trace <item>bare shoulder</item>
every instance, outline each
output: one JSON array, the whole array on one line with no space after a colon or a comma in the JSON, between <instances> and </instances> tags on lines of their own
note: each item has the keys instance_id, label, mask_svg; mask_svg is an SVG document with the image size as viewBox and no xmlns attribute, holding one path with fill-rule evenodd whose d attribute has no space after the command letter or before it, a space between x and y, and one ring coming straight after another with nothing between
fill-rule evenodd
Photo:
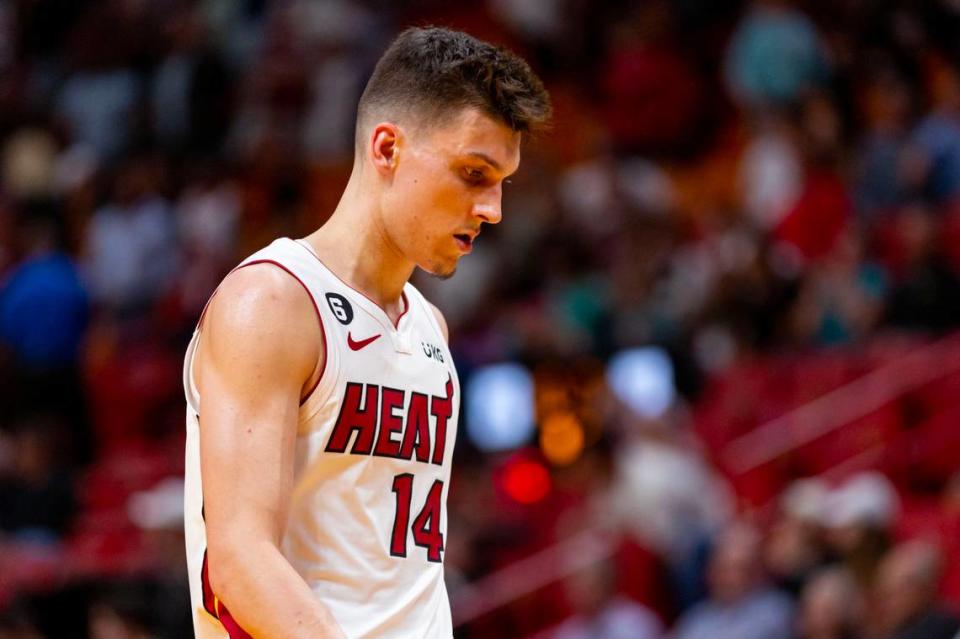
<instances>
[{"instance_id":1,"label":"bare shoulder","mask_svg":"<svg viewBox=\"0 0 960 639\"><path fill-rule=\"evenodd\" d=\"M427 303L434 314L437 320L443 335L445 341L449 342L449 333L447 324L445 319L441 311L431 302L427 301Z\"/></svg>"},{"instance_id":2,"label":"bare shoulder","mask_svg":"<svg viewBox=\"0 0 960 639\"><path fill-rule=\"evenodd\" d=\"M263 374L299 377L309 377L322 353L322 335L314 306L309 294L298 280L273 264L254 264L237 270L226 277L213 298L203 320L201 335L200 363L213 366L228 374L256 368L255 379Z\"/></svg>"}]
</instances>

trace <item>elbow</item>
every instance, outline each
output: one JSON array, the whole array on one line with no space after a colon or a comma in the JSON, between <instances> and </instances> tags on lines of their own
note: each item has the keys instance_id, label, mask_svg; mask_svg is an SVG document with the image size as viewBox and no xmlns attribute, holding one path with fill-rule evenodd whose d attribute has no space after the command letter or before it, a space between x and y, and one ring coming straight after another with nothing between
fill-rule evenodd
<instances>
[{"instance_id":1,"label":"elbow","mask_svg":"<svg viewBox=\"0 0 960 639\"><path fill-rule=\"evenodd\" d=\"M207 574L210 587L216 597L222 602L228 605L241 603L243 592L247 590L244 585L249 572L254 569L251 560L250 545L244 547L237 543L225 542L214 543L210 541L207 552Z\"/></svg>"},{"instance_id":2,"label":"elbow","mask_svg":"<svg viewBox=\"0 0 960 639\"><path fill-rule=\"evenodd\" d=\"M236 583L236 575L235 560L231 551L215 545L207 548L207 577L210 588L216 597L222 601L229 598L228 593L231 585Z\"/></svg>"}]
</instances>

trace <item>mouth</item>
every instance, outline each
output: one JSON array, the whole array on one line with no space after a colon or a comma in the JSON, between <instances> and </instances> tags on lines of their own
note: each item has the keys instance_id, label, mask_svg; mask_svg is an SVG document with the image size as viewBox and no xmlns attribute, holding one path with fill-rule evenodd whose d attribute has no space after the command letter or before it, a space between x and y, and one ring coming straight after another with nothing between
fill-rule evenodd
<instances>
[{"instance_id":1,"label":"mouth","mask_svg":"<svg viewBox=\"0 0 960 639\"><path fill-rule=\"evenodd\" d=\"M472 250L473 241L476 237L469 234L463 233L453 235L459 249L466 254L471 252Z\"/></svg>"}]
</instances>

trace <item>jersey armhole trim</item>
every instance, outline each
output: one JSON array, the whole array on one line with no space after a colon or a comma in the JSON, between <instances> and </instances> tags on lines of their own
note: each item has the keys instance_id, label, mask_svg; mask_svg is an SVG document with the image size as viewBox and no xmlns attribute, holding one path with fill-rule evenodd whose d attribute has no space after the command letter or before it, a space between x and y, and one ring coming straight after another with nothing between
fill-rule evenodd
<instances>
[{"instance_id":1,"label":"jersey armhole trim","mask_svg":"<svg viewBox=\"0 0 960 639\"><path fill-rule=\"evenodd\" d=\"M277 261L269 259L256 259L239 265L234 271L238 270L245 267L258 264L271 264L283 270L296 280L303 288L311 302L313 306L321 333L323 352L323 361L320 367L320 373L314 383L303 397L299 400L299 405L303 406L317 388L326 373L327 366L329 359L327 348L327 340L323 320L317 303L306 284L292 271L287 267Z\"/></svg>"}]
</instances>

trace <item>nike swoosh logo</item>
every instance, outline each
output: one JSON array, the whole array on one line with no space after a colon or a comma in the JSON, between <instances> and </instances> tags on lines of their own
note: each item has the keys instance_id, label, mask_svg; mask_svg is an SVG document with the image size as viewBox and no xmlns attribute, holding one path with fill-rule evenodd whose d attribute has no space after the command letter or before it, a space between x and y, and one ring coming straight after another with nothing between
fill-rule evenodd
<instances>
[{"instance_id":1,"label":"nike swoosh logo","mask_svg":"<svg viewBox=\"0 0 960 639\"><path fill-rule=\"evenodd\" d=\"M354 351L357 351L367 346L376 340L381 337L382 334L377 334L371 337L358 341L354 341L351 334L348 331L348 336L347 341L349 348Z\"/></svg>"}]
</instances>

